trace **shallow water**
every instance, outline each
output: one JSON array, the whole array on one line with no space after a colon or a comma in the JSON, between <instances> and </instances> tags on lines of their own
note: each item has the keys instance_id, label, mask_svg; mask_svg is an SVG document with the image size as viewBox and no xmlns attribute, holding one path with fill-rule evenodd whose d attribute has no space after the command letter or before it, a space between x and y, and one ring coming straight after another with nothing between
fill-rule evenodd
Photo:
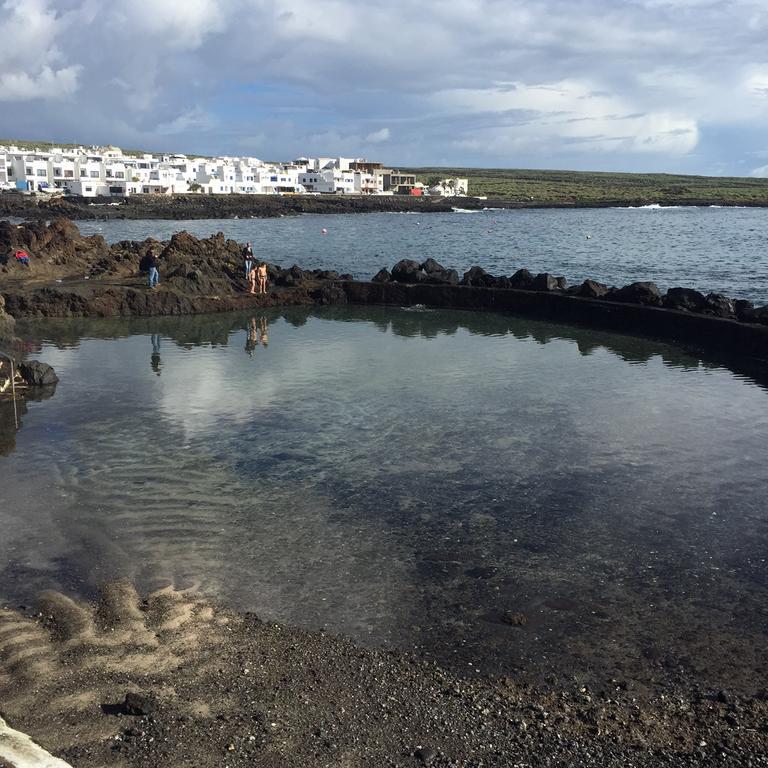
<instances>
[{"instance_id":1,"label":"shallow water","mask_svg":"<svg viewBox=\"0 0 768 768\"><path fill-rule=\"evenodd\" d=\"M669 344L491 314L346 307L210 317L54 322L21 328L62 379L53 398L29 405L13 449L0 462L0 599L26 602L39 589L52 587L87 596L101 580L126 575L146 588L168 582L197 583L212 596L270 619L343 632L369 644L413 648L466 671L603 684L618 679L639 689L673 681L747 691L766 686L768 512L766 508L768 391L754 381ZM504 624L505 611L525 613L525 626Z\"/></svg>"},{"instance_id":2,"label":"shallow water","mask_svg":"<svg viewBox=\"0 0 768 768\"><path fill-rule=\"evenodd\" d=\"M768 304L768 209L675 207L667 208L547 210L491 210L467 213L310 215L272 219L79 222L82 232L103 234L109 242L152 236L164 240L183 228L200 238L220 231L239 241L252 240L256 254L285 267L295 263L305 268L335 269L353 274L357 279L368 279L382 267L390 267L402 258L425 259L430 256L461 273L477 263L494 274L510 275L522 267L566 276L572 284L590 278L619 286L640 280L654 280L663 290L676 286L693 287L706 293L711 291Z\"/></svg>"}]
</instances>

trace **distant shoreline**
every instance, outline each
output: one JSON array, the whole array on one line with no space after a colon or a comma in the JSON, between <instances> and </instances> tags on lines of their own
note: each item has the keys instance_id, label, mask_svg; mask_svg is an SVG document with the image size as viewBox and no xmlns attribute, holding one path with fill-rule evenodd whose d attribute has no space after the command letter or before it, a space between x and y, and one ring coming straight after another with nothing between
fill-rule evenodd
<instances>
[{"instance_id":1,"label":"distant shoreline","mask_svg":"<svg viewBox=\"0 0 768 768\"><path fill-rule=\"evenodd\" d=\"M201 195L197 194L166 196L134 196L121 201L110 198L59 197L50 199L16 194L2 194L0 198L0 217L42 220L63 216L73 220L131 220L154 219L181 220L243 218L272 218L305 214L331 214L389 212L408 212L421 213L450 212L456 208L469 210L498 209L579 209L642 207L650 205L696 207L768 207L768 200L746 202L727 198L678 199L672 198L583 200L578 198L565 200L520 200L468 197L447 198L396 196L343 196Z\"/></svg>"}]
</instances>

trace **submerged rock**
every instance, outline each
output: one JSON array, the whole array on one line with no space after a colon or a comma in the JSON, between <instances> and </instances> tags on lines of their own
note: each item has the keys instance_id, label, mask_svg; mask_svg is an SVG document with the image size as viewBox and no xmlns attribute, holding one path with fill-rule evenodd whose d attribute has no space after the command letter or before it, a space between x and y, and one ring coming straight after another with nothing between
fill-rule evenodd
<instances>
[{"instance_id":1,"label":"submerged rock","mask_svg":"<svg viewBox=\"0 0 768 768\"><path fill-rule=\"evenodd\" d=\"M53 368L48 364L37 361L23 361L17 364L17 369L24 381L28 386L39 387L55 385L59 380Z\"/></svg>"}]
</instances>

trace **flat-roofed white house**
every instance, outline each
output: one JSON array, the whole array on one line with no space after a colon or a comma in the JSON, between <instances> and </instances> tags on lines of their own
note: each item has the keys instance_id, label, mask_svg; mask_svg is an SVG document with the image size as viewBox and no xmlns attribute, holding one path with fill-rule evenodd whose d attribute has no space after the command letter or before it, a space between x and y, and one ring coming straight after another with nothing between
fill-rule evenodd
<instances>
[{"instance_id":1,"label":"flat-roofed white house","mask_svg":"<svg viewBox=\"0 0 768 768\"><path fill-rule=\"evenodd\" d=\"M463 178L455 177L445 179L440 181L434 185L429 187L429 194L436 196L446 196L450 197L457 196L467 196L469 187L468 178Z\"/></svg>"}]
</instances>

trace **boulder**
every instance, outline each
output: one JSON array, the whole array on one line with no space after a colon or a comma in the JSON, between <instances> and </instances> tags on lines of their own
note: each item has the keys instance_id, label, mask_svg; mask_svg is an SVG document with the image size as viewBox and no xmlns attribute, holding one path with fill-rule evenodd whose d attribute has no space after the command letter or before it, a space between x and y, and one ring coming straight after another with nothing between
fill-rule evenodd
<instances>
[{"instance_id":1,"label":"boulder","mask_svg":"<svg viewBox=\"0 0 768 768\"><path fill-rule=\"evenodd\" d=\"M435 270L427 274L425 283L438 284L459 285L459 276L456 270L444 270Z\"/></svg>"},{"instance_id":2,"label":"boulder","mask_svg":"<svg viewBox=\"0 0 768 768\"><path fill-rule=\"evenodd\" d=\"M635 304L654 306L660 306L662 302L662 297L659 289L654 282L636 282L613 291L609 291L606 297L610 297L612 301Z\"/></svg>"},{"instance_id":3,"label":"boulder","mask_svg":"<svg viewBox=\"0 0 768 768\"><path fill-rule=\"evenodd\" d=\"M127 715L132 716L145 716L153 714L157 709L158 704L156 696L152 694L148 694L136 692L128 692L125 696L122 706L122 712Z\"/></svg>"},{"instance_id":4,"label":"boulder","mask_svg":"<svg viewBox=\"0 0 768 768\"><path fill-rule=\"evenodd\" d=\"M427 274L445 272L446 268L439 264L437 261L430 257L424 262L420 265L420 269Z\"/></svg>"},{"instance_id":5,"label":"boulder","mask_svg":"<svg viewBox=\"0 0 768 768\"><path fill-rule=\"evenodd\" d=\"M754 309L754 318L753 322L756 322L761 324L768 325L768 305L762 307Z\"/></svg>"},{"instance_id":6,"label":"boulder","mask_svg":"<svg viewBox=\"0 0 768 768\"><path fill-rule=\"evenodd\" d=\"M663 299L663 306L670 309L693 312L702 312L706 304L706 300L703 294L693 289L678 287L674 287L669 289Z\"/></svg>"},{"instance_id":7,"label":"boulder","mask_svg":"<svg viewBox=\"0 0 768 768\"><path fill-rule=\"evenodd\" d=\"M337 271L333 270L320 270L316 272L316 278L323 280L340 280L340 275Z\"/></svg>"},{"instance_id":8,"label":"boulder","mask_svg":"<svg viewBox=\"0 0 768 768\"><path fill-rule=\"evenodd\" d=\"M391 276L389 272L386 268L383 268L372 277L372 282L379 283L386 283L391 281Z\"/></svg>"},{"instance_id":9,"label":"boulder","mask_svg":"<svg viewBox=\"0 0 768 768\"><path fill-rule=\"evenodd\" d=\"M403 259L394 266L391 273L391 280L406 283L416 283L423 282L426 277L425 273L421 269L421 265L416 261L407 259Z\"/></svg>"},{"instance_id":10,"label":"boulder","mask_svg":"<svg viewBox=\"0 0 768 768\"><path fill-rule=\"evenodd\" d=\"M576 295L583 297L596 299L601 298L607 295L609 290L607 285L587 278L581 285L577 287Z\"/></svg>"},{"instance_id":11,"label":"boulder","mask_svg":"<svg viewBox=\"0 0 768 768\"><path fill-rule=\"evenodd\" d=\"M711 293L706 296L706 302L703 311L704 313L723 318L735 318L736 314L733 300L725 295L715 293Z\"/></svg>"},{"instance_id":12,"label":"boulder","mask_svg":"<svg viewBox=\"0 0 768 768\"><path fill-rule=\"evenodd\" d=\"M51 366L38 361L24 361L17 364L17 370L26 384L33 387L42 386L49 386L57 383L59 380Z\"/></svg>"},{"instance_id":13,"label":"boulder","mask_svg":"<svg viewBox=\"0 0 768 768\"><path fill-rule=\"evenodd\" d=\"M510 287L523 290L530 290L533 288L534 278L532 274L529 270L522 268L515 272L509 279Z\"/></svg>"},{"instance_id":14,"label":"boulder","mask_svg":"<svg viewBox=\"0 0 768 768\"><path fill-rule=\"evenodd\" d=\"M734 310L737 318L743 322L755 322L755 310L754 305L751 301L745 300L734 300Z\"/></svg>"},{"instance_id":15,"label":"boulder","mask_svg":"<svg viewBox=\"0 0 768 768\"><path fill-rule=\"evenodd\" d=\"M551 291L564 290L567 286L567 282L564 277L556 277L548 273L539 273L533 280L533 284L532 289L536 291L542 291L547 292Z\"/></svg>"},{"instance_id":16,"label":"boulder","mask_svg":"<svg viewBox=\"0 0 768 768\"><path fill-rule=\"evenodd\" d=\"M465 272L461 281L461 285L472 286L487 286L495 279L490 275L480 266L473 266L466 272Z\"/></svg>"}]
</instances>

